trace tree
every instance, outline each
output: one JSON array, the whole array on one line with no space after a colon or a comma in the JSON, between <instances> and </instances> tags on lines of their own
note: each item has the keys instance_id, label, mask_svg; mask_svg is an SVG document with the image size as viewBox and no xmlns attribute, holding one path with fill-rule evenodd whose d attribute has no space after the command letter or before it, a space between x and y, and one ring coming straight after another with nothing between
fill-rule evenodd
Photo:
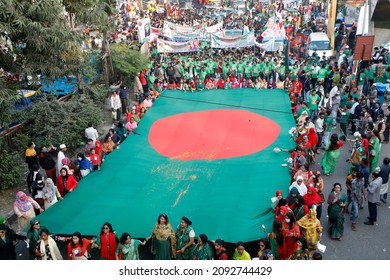
<instances>
[{"instance_id":1,"label":"tree","mask_svg":"<svg viewBox=\"0 0 390 280\"><path fill-rule=\"evenodd\" d=\"M129 46L125 44L114 44L110 46L110 51L114 69L117 74L119 75L121 80L128 84L129 84L133 77L134 78L137 73L146 68L148 60L147 56L141 55L139 49Z\"/></svg>"},{"instance_id":2,"label":"tree","mask_svg":"<svg viewBox=\"0 0 390 280\"><path fill-rule=\"evenodd\" d=\"M66 19L63 12L64 11L61 0L42 0L38 1L26 0L8 0L0 2L0 30L11 44L9 51L15 59L12 65L5 64L0 60L0 65L4 70L31 76L43 75L50 78L63 76L69 74L76 74L81 63L81 47L82 37L80 31L71 30L70 26L66 23Z\"/></svg>"},{"instance_id":3,"label":"tree","mask_svg":"<svg viewBox=\"0 0 390 280\"><path fill-rule=\"evenodd\" d=\"M7 83L4 79L0 77L0 128L2 128L6 129L11 120L12 120L11 115L11 109L15 104L17 100L17 91L9 87Z\"/></svg>"},{"instance_id":4,"label":"tree","mask_svg":"<svg viewBox=\"0 0 390 280\"><path fill-rule=\"evenodd\" d=\"M73 98L66 102L61 102L57 100L45 101L34 103L30 111L26 112L25 117L25 126L26 132L34 141L38 146L43 145L58 145L62 143L66 143L69 149L74 149L79 147L81 142L85 141L84 135L84 131L90 121L96 125L101 123L102 117L101 109L90 99L83 96L74 95Z\"/></svg>"}]
</instances>

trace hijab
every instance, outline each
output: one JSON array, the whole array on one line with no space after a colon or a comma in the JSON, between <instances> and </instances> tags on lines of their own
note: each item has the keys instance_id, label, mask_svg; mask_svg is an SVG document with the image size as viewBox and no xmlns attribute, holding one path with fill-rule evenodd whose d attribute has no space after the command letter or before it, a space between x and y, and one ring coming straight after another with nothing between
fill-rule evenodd
<instances>
[{"instance_id":1,"label":"hijab","mask_svg":"<svg viewBox=\"0 0 390 280\"><path fill-rule=\"evenodd\" d=\"M303 196L303 198L305 202L305 204L309 206L310 207L314 204L318 204L322 203L322 199L317 193L317 191L315 187L309 187L308 189L308 193ZM309 193L310 191L310 195Z\"/></svg>"},{"instance_id":2,"label":"hijab","mask_svg":"<svg viewBox=\"0 0 390 280\"><path fill-rule=\"evenodd\" d=\"M291 189L289 194L287 198L288 202L288 204L289 206L295 203L297 201L295 201L298 195L299 195L299 191L294 185ZM297 196L292 196L294 194Z\"/></svg>"},{"instance_id":3,"label":"hijab","mask_svg":"<svg viewBox=\"0 0 390 280\"><path fill-rule=\"evenodd\" d=\"M49 200L51 202L56 196L56 189L53 180L51 178L47 178L45 181L45 185L42 191L43 192L43 196ZM52 186L48 186L49 182L51 185Z\"/></svg>"},{"instance_id":4,"label":"hijab","mask_svg":"<svg viewBox=\"0 0 390 280\"><path fill-rule=\"evenodd\" d=\"M27 212L31 207L32 198L26 195L24 192L20 191L18 193L17 191L16 199L14 203L14 204L19 210L23 212ZM22 201L21 198L24 197L26 198Z\"/></svg>"}]
</instances>

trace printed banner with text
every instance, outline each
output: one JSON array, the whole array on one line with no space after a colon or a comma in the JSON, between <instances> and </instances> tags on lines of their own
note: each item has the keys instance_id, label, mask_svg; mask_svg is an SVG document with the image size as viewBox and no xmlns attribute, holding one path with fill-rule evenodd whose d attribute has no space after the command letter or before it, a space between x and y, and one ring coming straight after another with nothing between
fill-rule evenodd
<instances>
[{"instance_id":1,"label":"printed banner with text","mask_svg":"<svg viewBox=\"0 0 390 280\"><path fill-rule=\"evenodd\" d=\"M236 48L249 47L254 45L256 41L255 38L253 31L244 35L232 38L222 37L220 37L214 34L212 34L211 43L211 47L214 48Z\"/></svg>"},{"instance_id":2,"label":"printed banner with text","mask_svg":"<svg viewBox=\"0 0 390 280\"><path fill-rule=\"evenodd\" d=\"M195 39L192 39L186 42L174 42L158 39L157 42L157 48L159 53L179 53L190 52L194 52L199 50L199 40Z\"/></svg>"}]
</instances>

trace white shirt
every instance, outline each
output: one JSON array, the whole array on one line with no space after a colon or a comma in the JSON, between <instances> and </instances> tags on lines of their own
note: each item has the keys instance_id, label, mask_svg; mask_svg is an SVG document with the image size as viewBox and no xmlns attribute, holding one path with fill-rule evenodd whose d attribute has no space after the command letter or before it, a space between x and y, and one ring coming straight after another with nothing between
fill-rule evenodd
<instances>
[{"instance_id":1,"label":"white shirt","mask_svg":"<svg viewBox=\"0 0 390 280\"><path fill-rule=\"evenodd\" d=\"M57 175L61 174L60 173L60 171L62 168L63 167L62 160L66 157L63 151L59 151L57 158Z\"/></svg>"},{"instance_id":2,"label":"white shirt","mask_svg":"<svg viewBox=\"0 0 390 280\"><path fill-rule=\"evenodd\" d=\"M115 94L114 93L111 97L111 108L116 110L121 108L121 103L119 95Z\"/></svg>"},{"instance_id":3,"label":"white shirt","mask_svg":"<svg viewBox=\"0 0 390 280\"><path fill-rule=\"evenodd\" d=\"M318 118L315 123L315 128L316 132L320 133L324 131L323 124L324 126L324 119Z\"/></svg>"},{"instance_id":4,"label":"white shirt","mask_svg":"<svg viewBox=\"0 0 390 280\"><path fill-rule=\"evenodd\" d=\"M92 139L94 144L96 140L97 140L99 136L98 137L98 133L96 129L92 127L89 127L85 129L85 137L88 139Z\"/></svg>"}]
</instances>

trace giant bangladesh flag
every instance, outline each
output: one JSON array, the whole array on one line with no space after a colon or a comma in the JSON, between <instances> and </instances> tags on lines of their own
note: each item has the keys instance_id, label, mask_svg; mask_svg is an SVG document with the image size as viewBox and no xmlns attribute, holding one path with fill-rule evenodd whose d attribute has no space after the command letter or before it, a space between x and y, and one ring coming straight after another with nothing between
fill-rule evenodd
<instances>
[{"instance_id":1,"label":"giant bangladesh flag","mask_svg":"<svg viewBox=\"0 0 390 280\"><path fill-rule=\"evenodd\" d=\"M290 109L290 102L287 92L280 90L267 90L237 89L232 91L222 90L214 90L190 93L175 91L165 91L147 112L140 123L136 134L132 134L121 144L120 148L107 156L100 171L96 171L81 180L75 190L39 216L40 221L54 234L71 234L78 230L84 235L95 235L99 233L103 223L108 221L112 224L118 235L128 231L134 238L143 238L149 236L159 214L166 213L175 228L183 216L189 217L197 236L204 232L211 240L221 238L228 242L252 241L264 236L261 225L271 228L274 216L270 199L278 188L287 196L290 179L287 167L282 166L289 154L272 152L275 147L287 149L295 147L287 131L295 124Z\"/></svg>"}]
</instances>

